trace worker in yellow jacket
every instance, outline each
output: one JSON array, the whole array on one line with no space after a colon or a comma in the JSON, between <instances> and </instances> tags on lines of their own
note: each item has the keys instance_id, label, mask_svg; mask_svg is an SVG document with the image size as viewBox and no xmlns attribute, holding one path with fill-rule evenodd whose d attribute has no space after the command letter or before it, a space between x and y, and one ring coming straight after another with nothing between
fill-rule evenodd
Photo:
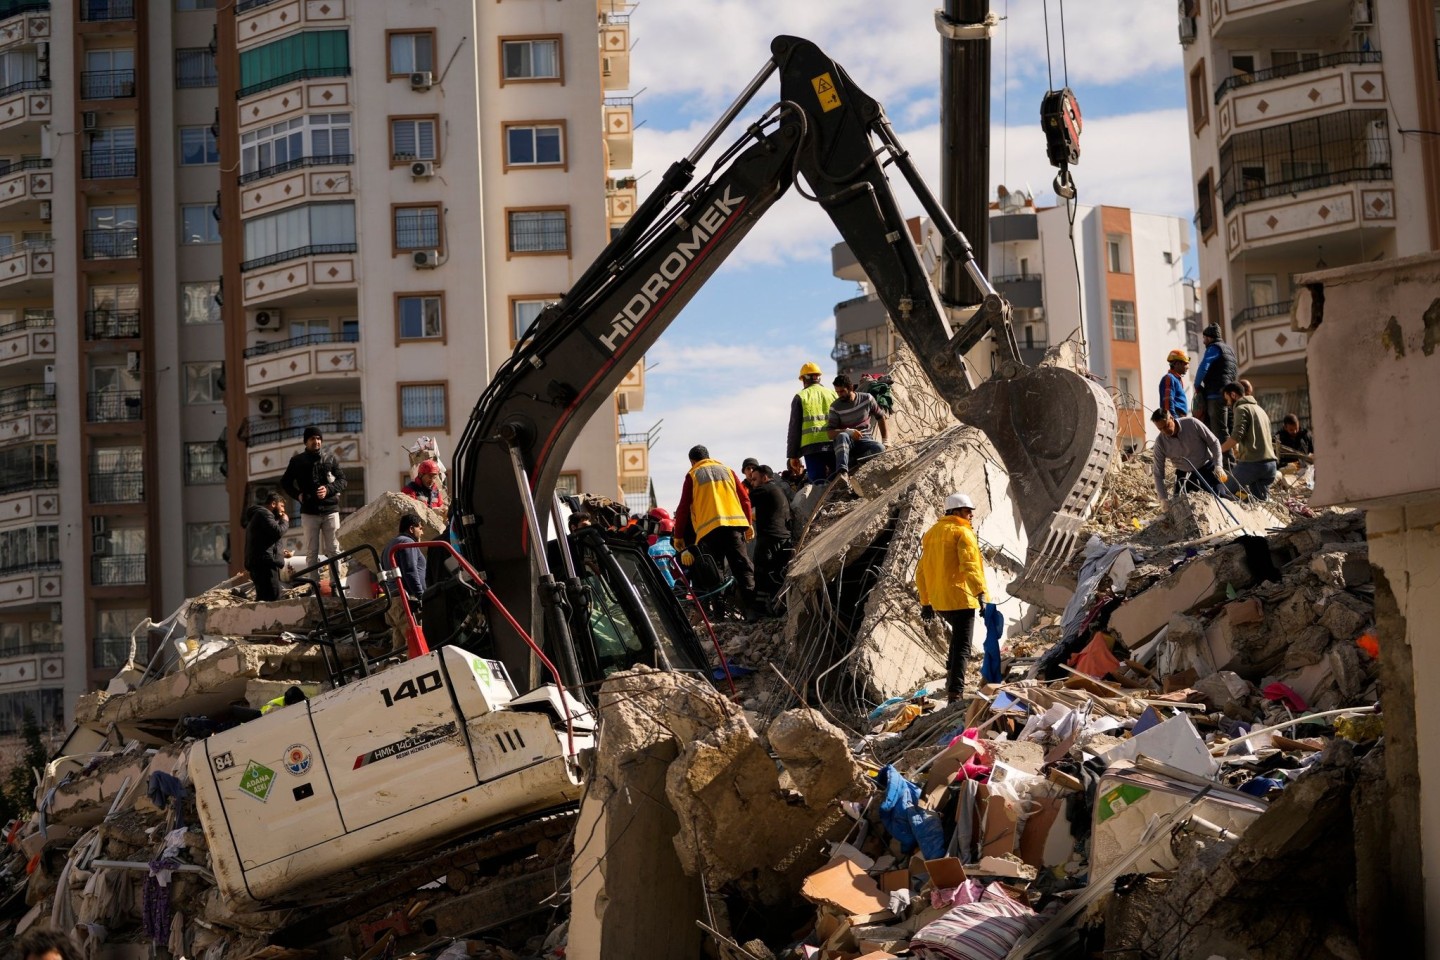
<instances>
[{"instance_id":1,"label":"worker in yellow jacket","mask_svg":"<svg viewBox=\"0 0 1440 960\"><path fill-rule=\"evenodd\" d=\"M937 610L949 626L951 636L947 664L947 700L956 700L964 690L966 665L971 653L975 616L987 592L985 576L978 541L972 526L973 502L965 493L952 493L944 502L945 514L925 534L922 541L922 552L916 571L916 583L923 621L933 621Z\"/></svg>"},{"instance_id":2,"label":"worker in yellow jacket","mask_svg":"<svg viewBox=\"0 0 1440 960\"><path fill-rule=\"evenodd\" d=\"M754 620L761 612L756 602L754 567L745 544L754 537L752 506L747 488L729 467L710 457L708 448L697 444L687 453L691 466L682 486L681 500L674 513L674 544L678 547L693 547L713 558L717 566L727 563L738 587L749 618Z\"/></svg>"}]
</instances>

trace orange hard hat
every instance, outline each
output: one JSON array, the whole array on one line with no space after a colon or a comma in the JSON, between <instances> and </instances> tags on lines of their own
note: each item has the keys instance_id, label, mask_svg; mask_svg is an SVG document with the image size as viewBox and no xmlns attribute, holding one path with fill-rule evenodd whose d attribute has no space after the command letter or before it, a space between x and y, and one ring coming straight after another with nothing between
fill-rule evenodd
<instances>
[{"instance_id":1,"label":"orange hard hat","mask_svg":"<svg viewBox=\"0 0 1440 960\"><path fill-rule=\"evenodd\" d=\"M1178 349L1174 349L1167 355L1167 363L1181 362L1188 363L1190 362L1188 355L1184 350Z\"/></svg>"}]
</instances>

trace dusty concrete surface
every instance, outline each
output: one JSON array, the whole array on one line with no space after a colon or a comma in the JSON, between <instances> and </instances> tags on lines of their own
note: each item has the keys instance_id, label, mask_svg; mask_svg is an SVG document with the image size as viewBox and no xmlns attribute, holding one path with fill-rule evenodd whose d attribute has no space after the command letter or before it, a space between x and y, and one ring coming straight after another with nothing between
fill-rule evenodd
<instances>
[{"instance_id":1,"label":"dusty concrete surface","mask_svg":"<svg viewBox=\"0 0 1440 960\"><path fill-rule=\"evenodd\" d=\"M446 519L444 514L402 493L388 491L382 493L345 519L340 528L338 538L342 551L348 551L362 545L370 545L383 558L383 550L397 534L400 517L406 513L414 513L421 519L424 539L436 539L445 528ZM355 557L359 565L376 572L369 554L363 551Z\"/></svg>"}]
</instances>

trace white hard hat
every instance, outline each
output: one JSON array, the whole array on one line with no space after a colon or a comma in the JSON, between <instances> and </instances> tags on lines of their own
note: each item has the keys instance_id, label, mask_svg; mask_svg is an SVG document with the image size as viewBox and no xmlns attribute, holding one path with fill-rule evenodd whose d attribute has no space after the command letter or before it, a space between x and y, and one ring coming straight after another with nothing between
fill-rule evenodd
<instances>
[{"instance_id":1,"label":"white hard hat","mask_svg":"<svg viewBox=\"0 0 1440 960\"><path fill-rule=\"evenodd\" d=\"M967 508L974 509L974 505L970 497L966 494L957 492L950 495L945 499L944 508L946 513L959 508Z\"/></svg>"}]
</instances>

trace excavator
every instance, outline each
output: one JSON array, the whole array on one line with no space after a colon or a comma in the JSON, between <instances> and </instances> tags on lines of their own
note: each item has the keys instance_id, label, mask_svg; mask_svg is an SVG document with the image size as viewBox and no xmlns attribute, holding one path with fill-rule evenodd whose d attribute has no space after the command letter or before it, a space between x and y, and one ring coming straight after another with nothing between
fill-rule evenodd
<instances>
[{"instance_id":1,"label":"excavator","mask_svg":"<svg viewBox=\"0 0 1440 960\"><path fill-rule=\"evenodd\" d=\"M477 402L456 451L452 477L452 582L476 601L426 602L424 632L453 639L478 618L488 621L482 644L452 643L197 743L189 761L217 881L228 900L253 906L316 901L343 878L444 873L416 854L467 836L477 845L504 846L553 811L572 807L584 787L576 756L593 741L594 721L583 689L613 670L640 663L665 669L705 671L704 658L682 611L642 549L595 528L566 539L563 509L555 493L561 466L578 433L701 286L791 185L827 211L936 389L960 421L985 431L1005 462L1031 545L1029 567L1040 573L1066 560L1114 450L1115 407L1097 383L1061 366L1028 367L1020 361L1006 303L977 265L970 245L923 182L879 105L811 41L782 35L772 40L772 56L689 155L673 164L647 200L566 295L537 317ZM891 166L907 182L943 238L945 251L984 297L977 309L959 312L944 304L914 245L887 174ZM696 165L773 74L779 74L780 96L697 180ZM634 642L602 644L576 605L582 593L593 611L598 591ZM979 378L964 357L990 334L999 356L989 377Z\"/></svg>"}]
</instances>

